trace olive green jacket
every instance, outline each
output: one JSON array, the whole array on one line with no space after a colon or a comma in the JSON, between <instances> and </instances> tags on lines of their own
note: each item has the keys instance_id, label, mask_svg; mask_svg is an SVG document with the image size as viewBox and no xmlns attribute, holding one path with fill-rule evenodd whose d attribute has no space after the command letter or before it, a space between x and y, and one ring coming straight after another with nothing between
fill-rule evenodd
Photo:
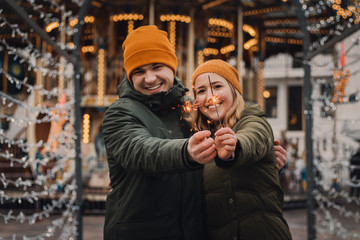
<instances>
[{"instance_id":1,"label":"olive green jacket","mask_svg":"<svg viewBox=\"0 0 360 240\"><path fill-rule=\"evenodd\" d=\"M197 240L203 238L201 183L201 165L188 162L186 155L187 139L189 132L187 124L181 120L181 114L180 109L185 91L180 82L175 78L174 85L169 91L149 96L142 94L134 89L133 85L125 78L119 86L119 99L112 104L106 112L103 119L103 133L108 159L112 191L107 195L104 234L104 240L119 239L123 240L150 239L181 239Z\"/></svg>"},{"instance_id":2,"label":"olive green jacket","mask_svg":"<svg viewBox=\"0 0 360 240\"><path fill-rule=\"evenodd\" d=\"M273 142L273 133L271 127L265 118L265 114L258 105L254 105L245 109L242 113L241 119L233 128L238 140L238 144L235 159L229 162L218 159L205 165L203 175L203 184L207 225L208 239L225 240L235 239L256 240L287 240L291 239L291 235L287 223L282 214L283 194L279 184L278 171L275 164L276 160Z\"/></svg>"}]
</instances>

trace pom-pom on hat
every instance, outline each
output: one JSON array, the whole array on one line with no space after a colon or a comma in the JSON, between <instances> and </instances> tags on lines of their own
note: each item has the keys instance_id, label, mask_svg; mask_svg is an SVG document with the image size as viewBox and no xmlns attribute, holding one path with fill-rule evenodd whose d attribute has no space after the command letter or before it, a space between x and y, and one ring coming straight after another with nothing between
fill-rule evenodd
<instances>
[{"instance_id":1,"label":"pom-pom on hat","mask_svg":"<svg viewBox=\"0 0 360 240\"><path fill-rule=\"evenodd\" d=\"M171 68L174 72L175 75L178 63L178 61L175 52L170 43L167 37L167 32L160 30L154 25L146 25L148 26L143 26L136 29L129 34L123 43L122 48L124 52L124 67L127 73L128 79L131 81L130 77L132 72L137 68L144 65L155 63L161 63L166 65Z\"/></svg>"},{"instance_id":2,"label":"pom-pom on hat","mask_svg":"<svg viewBox=\"0 0 360 240\"><path fill-rule=\"evenodd\" d=\"M239 75L235 68L225 61L218 59L212 59L214 60L209 60L198 66L195 70L193 74L192 81L192 86L196 85L195 84L195 79L200 75L204 73L215 73L223 77L224 78L234 86L240 93L242 96L242 88L241 88Z\"/></svg>"}]
</instances>

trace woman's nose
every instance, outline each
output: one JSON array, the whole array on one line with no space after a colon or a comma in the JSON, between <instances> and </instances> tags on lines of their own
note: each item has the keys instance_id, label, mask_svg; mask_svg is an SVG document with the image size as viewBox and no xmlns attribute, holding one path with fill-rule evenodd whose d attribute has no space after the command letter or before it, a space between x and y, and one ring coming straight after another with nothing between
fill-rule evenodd
<instances>
[{"instance_id":1,"label":"woman's nose","mask_svg":"<svg viewBox=\"0 0 360 240\"><path fill-rule=\"evenodd\" d=\"M212 97L213 94L212 93L211 88L207 88L206 93L206 100L209 101Z\"/></svg>"}]
</instances>

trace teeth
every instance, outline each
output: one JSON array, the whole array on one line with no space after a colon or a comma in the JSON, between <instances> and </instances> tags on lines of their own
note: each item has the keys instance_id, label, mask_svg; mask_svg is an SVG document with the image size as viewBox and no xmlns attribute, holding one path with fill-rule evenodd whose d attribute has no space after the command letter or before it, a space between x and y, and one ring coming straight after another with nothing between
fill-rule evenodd
<instances>
[{"instance_id":1,"label":"teeth","mask_svg":"<svg viewBox=\"0 0 360 240\"><path fill-rule=\"evenodd\" d=\"M212 109L216 107L214 106L219 106L219 104L215 104L217 105L212 105L207 108Z\"/></svg>"},{"instance_id":2,"label":"teeth","mask_svg":"<svg viewBox=\"0 0 360 240\"><path fill-rule=\"evenodd\" d=\"M158 85L157 85L153 87L149 87L148 90L154 90L160 87L162 85L160 84Z\"/></svg>"}]
</instances>

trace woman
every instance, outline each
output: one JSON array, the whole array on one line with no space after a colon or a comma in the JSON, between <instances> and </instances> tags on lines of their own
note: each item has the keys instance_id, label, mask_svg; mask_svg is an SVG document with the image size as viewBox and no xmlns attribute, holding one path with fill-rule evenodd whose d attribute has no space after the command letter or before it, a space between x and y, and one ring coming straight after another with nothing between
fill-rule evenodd
<instances>
[{"instance_id":1,"label":"woman","mask_svg":"<svg viewBox=\"0 0 360 240\"><path fill-rule=\"evenodd\" d=\"M195 118L196 125L202 130L210 130L214 133L217 156L215 160L205 165L203 172L203 185L207 223L208 239L225 240L235 239L262 240L270 239L275 240L286 240L291 239L291 234L282 213L283 193L280 187L274 147L274 137L271 127L265 118L265 112L257 105L246 107L242 95L239 76L236 70L227 62L220 60L210 60L199 66L195 71L192 79L195 101L198 107Z\"/></svg>"}]
</instances>

